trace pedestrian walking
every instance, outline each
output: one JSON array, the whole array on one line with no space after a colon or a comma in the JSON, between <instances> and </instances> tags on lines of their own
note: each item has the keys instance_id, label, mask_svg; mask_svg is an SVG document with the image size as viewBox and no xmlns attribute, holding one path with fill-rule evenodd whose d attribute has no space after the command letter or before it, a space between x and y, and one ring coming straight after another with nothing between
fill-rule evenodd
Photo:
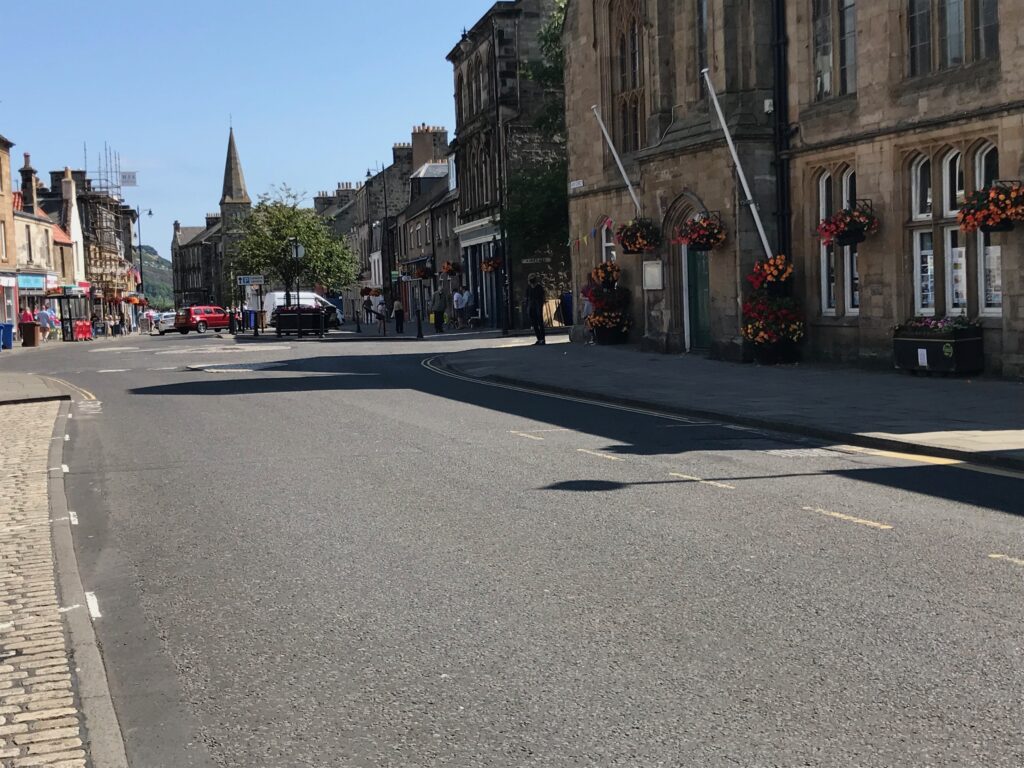
<instances>
[{"instance_id":1,"label":"pedestrian walking","mask_svg":"<svg viewBox=\"0 0 1024 768\"><path fill-rule=\"evenodd\" d=\"M474 323L476 317L477 307L475 293L466 287L463 294L464 302L464 309L466 317L466 324L471 327Z\"/></svg>"},{"instance_id":2,"label":"pedestrian walking","mask_svg":"<svg viewBox=\"0 0 1024 768\"><path fill-rule=\"evenodd\" d=\"M594 344L593 331L590 327L588 321L593 311L593 296L597 285L592 276L588 275L586 284L583 287L580 292L583 302L582 313L584 329L588 336L588 344Z\"/></svg>"},{"instance_id":3,"label":"pedestrian walking","mask_svg":"<svg viewBox=\"0 0 1024 768\"><path fill-rule=\"evenodd\" d=\"M546 291L535 275L529 277L529 286L527 292L527 312L537 340L534 345L546 345L543 311L546 301Z\"/></svg>"},{"instance_id":4,"label":"pedestrian walking","mask_svg":"<svg viewBox=\"0 0 1024 768\"><path fill-rule=\"evenodd\" d=\"M463 328L465 321L465 295L461 289L456 289L453 295L453 305L456 317L456 326L459 330Z\"/></svg>"},{"instance_id":5,"label":"pedestrian walking","mask_svg":"<svg viewBox=\"0 0 1024 768\"><path fill-rule=\"evenodd\" d=\"M443 289L439 288L434 293L431 300L431 311L433 315L433 320L435 333L444 333L444 328L445 312L448 304L446 294Z\"/></svg>"},{"instance_id":6,"label":"pedestrian walking","mask_svg":"<svg viewBox=\"0 0 1024 768\"><path fill-rule=\"evenodd\" d=\"M364 314L364 320L367 325L373 322L373 302L368 294L363 301L362 307Z\"/></svg>"},{"instance_id":7,"label":"pedestrian walking","mask_svg":"<svg viewBox=\"0 0 1024 768\"><path fill-rule=\"evenodd\" d=\"M404 305L400 299L396 298L392 307L392 316L395 321L396 333L400 334L404 334L404 324L405 316Z\"/></svg>"},{"instance_id":8,"label":"pedestrian walking","mask_svg":"<svg viewBox=\"0 0 1024 768\"><path fill-rule=\"evenodd\" d=\"M51 327L51 318L48 310L45 306L37 312L35 317L35 321L39 326L40 329L39 334L40 339L44 342L49 340Z\"/></svg>"}]
</instances>

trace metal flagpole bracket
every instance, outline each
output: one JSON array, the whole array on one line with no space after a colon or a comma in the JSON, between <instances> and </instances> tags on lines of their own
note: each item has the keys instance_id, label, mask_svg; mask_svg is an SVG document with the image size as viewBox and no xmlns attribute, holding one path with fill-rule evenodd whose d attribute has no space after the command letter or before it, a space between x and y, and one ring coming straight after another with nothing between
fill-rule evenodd
<instances>
[{"instance_id":1,"label":"metal flagpole bracket","mask_svg":"<svg viewBox=\"0 0 1024 768\"><path fill-rule=\"evenodd\" d=\"M619 171L626 185L635 207L637 217L642 216L642 207L632 184L628 176L600 113L599 107L593 104L592 109L599 124L603 135L617 165Z\"/></svg>"},{"instance_id":2,"label":"metal flagpole bracket","mask_svg":"<svg viewBox=\"0 0 1024 768\"><path fill-rule=\"evenodd\" d=\"M736 167L743 191L746 198L741 204L749 207L762 243L766 257L770 259L774 255L768 240L759 211L739 158L733 139L729 130L715 89L711 81L708 68L704 68L701 73L704 78L706 85L728 145L731 154Z\"/></svg>"}]
</instances>

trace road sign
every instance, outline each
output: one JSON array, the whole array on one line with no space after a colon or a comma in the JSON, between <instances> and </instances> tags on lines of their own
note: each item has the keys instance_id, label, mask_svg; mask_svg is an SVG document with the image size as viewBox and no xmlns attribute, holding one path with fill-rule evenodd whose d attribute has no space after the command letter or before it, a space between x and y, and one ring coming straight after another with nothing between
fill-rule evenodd
<instances>
[{"instance_id":1,"label":"road sign","mask_svg":"<svg viewBox=\"0 0 1024 768\"><path fill-rule=\"evenodd\" d=\"M137 186L137 172L131 171L123 171L119 173L119 182L121 187L133 187Z\"/></svg>"},{"instance_id":2,"label":"road sign","mask_svg":"<svg viewBox=\"0 0 1024 768\"><path fill-rule=\"evenodd\" d=\"M237 286L263 286L265 283L265 277L262 275L250 275L246 276L237 276Z\"/></svg>"}]
</instances>

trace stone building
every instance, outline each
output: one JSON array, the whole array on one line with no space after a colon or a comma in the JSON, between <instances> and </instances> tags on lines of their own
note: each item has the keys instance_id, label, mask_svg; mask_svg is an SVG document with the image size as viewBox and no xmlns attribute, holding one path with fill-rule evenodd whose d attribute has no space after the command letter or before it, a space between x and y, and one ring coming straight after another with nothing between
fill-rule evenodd
<instances>
[{"instance_id":1,"label":"stone building","mask_svg":"<svg viewBox=\"0 0 1024 768\"><path fill-rule=\"evenodd\" d=\"M18 309L36 311L44 305L47 292L56 289L60 283L60 275L55 269L53 229L53 223L41 206L39 198L39 181L35 170L31 165L30 154L24 153L24 164L20 170L21 191L13 193L14 230L17 256Z\"/></svg>"},{"instance_id":2,"label":"stone building","mask_svg":"<svg viewBox=\"0 0 1024 768\"><path fill-rule=\"evenodd\" d=\"M228 307L241 301L235 285L234 254L242 234L242 223L253 208L248 194L232 128L229 132L229 137L222 190L218 213L207 214L204 227L183 227L175 220L171 247L175 307L185 307L197 304L210 304Z\"/></svg>"},{"instance_id":3,"label":"stone building","mask_svg":"<svg viewBox=\"0 0 1024 768\"><path fill-rule=\"evenodd\" d=\"M774 104L773 3L766 0L702 0L680 3L645 0L570 0L564 29L573 278L577 292L596 263L615 258L623 269L623 282L633 293L634 338L647 348L665 351L693 351L734 360L741 356L740 311L745 275L764 252L700 72L708 68L772 244L777 236ZM640 214L655 221L667 236L700 211L719 213L729 235L726 243L710 253L691 252L667 241L657 253L642 256L621 254L614 239L615 226L638 215L591 107L597 107L621 156L640 203ZM644 263L662 286L642 290Z\"/></svg>"},{"instance_id":4,"label":"stone building","mask_svg":"<svg viewBox=\"0 0 1024 768\"><path fill-rule=\"evenodd\" d=\"M17 322L17 258L16 251L12 177L10 161L10 149L15 145L0 135L0 322Z\"/></svg>"},{"instance_id":5,"label":"stone building","mask_svg":"<svg viewBox=\"0 0 1024 768\"><path fill-rule=\"evenodd\" d=\"M513 307L525 293L528 274L555 275L568 269L568 260L560 242L550 253L526 256L527 263L512 263L505 256L501 218L509 177L525 168L564 158L565 148L560 136L547 135L538 128L538 121L550 99L541 86L523 74L527 66L541 58L537 33L554 10L554 0L509 0L495 3L467 32L447 56L453 67L456 114L455 151L460 223L456 229L462 253L463 279L476 296L484 324L496 326L503 322L505 270L511 275ZM483 271L483 262L498 258L504 263L501 271Z\"/></svg>"},{"instance_id":6,"label":"stone building","mask_svg":"<svg viewBox=\"0 0 1024 768\"><path fill-rule=\"evenodd\" d=\"M458 237L454 231L458 221L458 191L455 185L453 157L449 162L431 162L420 167L411 177L410 204L396 219L396 241L399 269L402 274L402 298L412 313L419 302L426 302L439 285L449 291L460 276L442 274L441 269L446 261L458 265L461 256Z\"/></svg>"},{"instance_id":7,"label":"stone building","mask_svg":"<svg viewBox=\"0 0 1024 768\"><path fill-rule=\"evenodd\" d=\"M967 315L982 321L987 364L990 371L1015 376L1024 372L1024 232L965 235L956 226L956 214L967 194L1000 179L1020 179L1024 173L1024 56L1024 4L1007 0L887 0L871 3L848 0L819 0L787 4L789 120L795 130L788 155L793 201L793 252L803 283L809 319L809 347L816 357L891 366L891 327L912 315ZM823 248L814 230L822 217L857 200L868 200L881 220L881 230L856 247Z\"/></svg>"}]
</instances>

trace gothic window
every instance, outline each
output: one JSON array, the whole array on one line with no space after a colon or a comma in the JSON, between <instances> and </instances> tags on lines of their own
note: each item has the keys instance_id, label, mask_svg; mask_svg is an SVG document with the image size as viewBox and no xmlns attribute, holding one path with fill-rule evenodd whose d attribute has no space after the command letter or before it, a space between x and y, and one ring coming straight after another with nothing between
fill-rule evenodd
<instances>
[{"instance_id":1,"label":"gothic window","mask_svg":"<svg viewBox=\"0 0 1024 768\"><path fill-rule=\"evenodd\" d=\"M472 98L471 110L474 116L480 110L481 106L480 73L480 62L478 57L471 66L470 72L471 86L473 95Z\"/></svg>"},{"instance_id":2,"label":"gothic window","mask_svg":"<svg viewBox=\"0 0 1024 768\"><path fill-rule=\"evenodd\" d=\"M834 315L836 311L836 289L835 246L820 243L821 302L821 310L824 315ZM819 219L823 220L835 213L833 179L830 173L824 171L818 179L818 195Z\"/></svg>"},{"instance_id":3,"label":"gothic window","mask_svg":"<svg viewBox=\"0 0 1024 768\"><path fill-rule=\"evenodd\" d=\"M616 243L613 228L610 220L606 218L602 224L600 230L601 237L600 244L600 256L602 262L612 262L616 261Z\"/></svg>"},{"instance_id":4,"label":"gothic window","mask_svg":"<svg viewBox=\"0 0 1024 768\"><path fill-rule=\"evenodd\" d=\"M708 0L695 0L696 6L696 37L697 74L700 85L701 94L706 93L706 82L702 71L708 68L708 41L709 33Z\"/></svg>"},{"instance_id":5,"label":"gothic window","mask_svg":"<svg viewBox=\"0 0 1024 768\"><path fill-rule=\"evenodd\" d=\"M843 95L856 92L857 86L857 37L855 0L812 0L812 15L814 50L815 100L820 101L835 95ZM838 50L838 66L835 58Z\"/></svg>"},{"instance_id":6,"label":"gothic window","mask_svg":"<svg viewBox=\"0 0 1024 768\"><path fill-rule=\"evenodd\" d=\"M956 217L959 210L964 204L966 197L966 188L962 154L956 150L946 155L943 161L943 179L944 183L943 210L945 217L950 218Z\"/></svg>"},{"instance_id":7,"label":"gothic window","mask_svg":"<svg viewBox=\"0 0 1024 768\"><path fill-rule=\"evenodd\" d=\"M979 314L999 316L1002 310L1001 272L1001 247L993 244L991 233L978 232L976 245L978 264L977 274L978 284L978 304ZM987 143L977 150L975 174L975 187L979 189L989 188L999 177L999 153L995 144Z\"/></svg>"},{"instance_id":8,"label":"gothic window","mask_svg":"<svg viewBox=\"0 0 1024 768\"><path fill-rule=\"evenodd\" d=\"M998 0L908 0L908 70L911 77L923 75L998 56Z\"/></svg>"},{"instance_id":9,"label":"gothic window","mask_svg":"<svg viewBox=\"0 0 1024 768\"><path fill-rule=\"evenodd\" d=\"M461 73L460 73L457 79L456 90L456 102L457 124L461 126L465 120L464 106L465 92L465 80Z\"/></svg>"},{"instance_id":10,"label":"gothic window","mask_svg":"<svg viewBox=\"0 0 1024 768\"><path fill-rule=\"evenodd\" d=\"M933 203L932 192L931 163L929 158L922 156L912 165L912 218L916 220L931 220Z\"/></svg>"},{"instance_id":11,"label":"gothic window","mask_svg":"<svg viewBox=\"0 0 1024 768\"><path fill-rule=\"evenodd\" d=\"M844 264L845 306L847 316L859 314L859 300L860 284L858 264L858 244L843 247ZM846 170L842 179L844 208L853 208L857 202L857 178L855 169L851 168Z\"/></svg>"},{"instance_id":12,"label":"gothic window","mask_svg":"<svg viewBox=\"0 0 1024 768\"><path fill-rule=\"evenodd\" d=\"M481 109L489 102L490 90L489 86L488 69L484 64L482 59L478 54L476 67L479 81L479 87L481 95L481 100L479 106Z\"/></svg>"},{"instance_id":13,"label":"gothic window","mask_svg":"<svg viewBox=\"0 0 1024 768\"><path fill-rule=\"evenodd\" d=\"M640 0L615 0L611 7L611 38L613 45L614 76L613 81L613 99L615 106L615 132L618 145L623 152L628 153L638 151L644 145L645 121L645 79L643 65L643 47L640 6Z\"/></svg>"}]
</instances>

